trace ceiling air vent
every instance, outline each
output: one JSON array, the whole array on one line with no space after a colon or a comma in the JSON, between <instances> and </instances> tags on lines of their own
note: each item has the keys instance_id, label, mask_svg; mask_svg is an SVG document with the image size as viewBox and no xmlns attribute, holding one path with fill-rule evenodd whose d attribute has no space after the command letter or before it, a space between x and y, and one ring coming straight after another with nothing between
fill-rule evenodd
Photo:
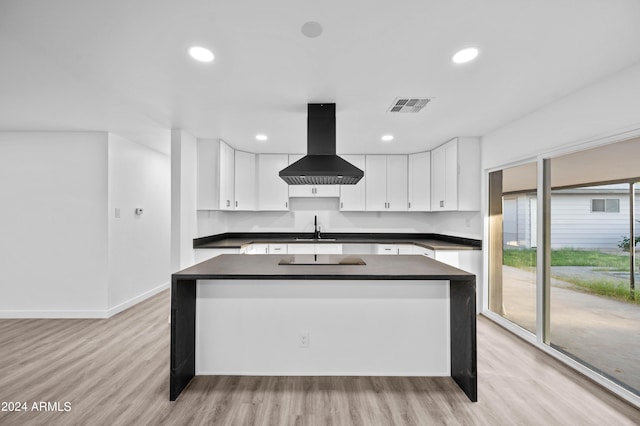
<instances>
[{"instance_id":1,"label":"ceiling air vent","mask_svg":"<svg viewBox=\"0 0 640 426\"><path fill-rule=\"evenodd\" d=\"M417 113L421 111L431 100L430 98L396 98L390 107L389 112L396 113L396 112L405 113Z\"/></svg>"}]
</instances>

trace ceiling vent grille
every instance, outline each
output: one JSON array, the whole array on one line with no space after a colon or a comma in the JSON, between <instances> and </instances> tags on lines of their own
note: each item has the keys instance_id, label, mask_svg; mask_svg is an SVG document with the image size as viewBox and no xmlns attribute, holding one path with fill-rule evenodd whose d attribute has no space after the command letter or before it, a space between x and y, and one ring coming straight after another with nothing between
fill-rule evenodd
<instances>
[{"instance_id":1,"label":"ceiling vent grille","mask_svg":"<svg viewBox=\"0 0 640 426\"><path fill-rule=\"evenodd\" d=\"M431 98L396 98L389 109L389 112L394 113L417 113L421 111L431 100Z\"/></svg>"}]
</instances>

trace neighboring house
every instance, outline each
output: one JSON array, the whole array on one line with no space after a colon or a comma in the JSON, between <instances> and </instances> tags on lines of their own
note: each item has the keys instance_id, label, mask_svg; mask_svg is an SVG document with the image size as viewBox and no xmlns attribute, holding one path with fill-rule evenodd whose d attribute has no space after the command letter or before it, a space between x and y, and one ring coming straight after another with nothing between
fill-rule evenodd
<instances>
[{"instance_id":1,"label":"neighboring house","mask_svg":"<svg viewBox=\"0 0 640 426\"><path fill-rule=\"evenodd\" d=\"M625 236L629 236L629 184L616 184L590 187L556 190L552 191L551 214L551 248L606 249L617 249L619 244ZM504 245L523 248L536 247L537 202L535 193L521 193L523 194L504 195L503 200L503 225ZM636 223L640 223L640 183L636 188L636 208L635 215ZM640 233L640 226L637 226L636 234Z\"/></svg>"}]
</instances>

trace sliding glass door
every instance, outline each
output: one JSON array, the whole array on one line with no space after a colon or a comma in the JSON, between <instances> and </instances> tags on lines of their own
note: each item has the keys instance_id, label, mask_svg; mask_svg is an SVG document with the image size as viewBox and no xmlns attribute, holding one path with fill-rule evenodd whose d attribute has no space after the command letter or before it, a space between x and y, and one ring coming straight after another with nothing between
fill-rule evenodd
<instances>
[{"instance_id":1,"label":"sliding glass door","mask_svg":"<svg viewBox=\"0 0 640 426\"><path fill-rule=\"evenodd\" d=\"M640 222L640 138L548 158L541 157L535 162L489 172L489 282L488 310L536 335L538 344L545 344L577 361L601 376L640 396L640 261L637 256L640 244L637 226ZM537 171L543 172L538 180Z\"/></svg>"},{"instance_id":2,"label":"sliding glass door","mask_svg":"<svg viewBox=\"0 0 640 426\"><path fill-rule=\"evenodd\" d=\"M537 228L536 171L536 163L531 163L520 166L493 172L490 177L490 189L492 193L490 211L490 226L492 259L495 263L490 270L490 280L489 305L491 310L532 333L536 333L536 274Z\"/></svg>"}]
</instances>

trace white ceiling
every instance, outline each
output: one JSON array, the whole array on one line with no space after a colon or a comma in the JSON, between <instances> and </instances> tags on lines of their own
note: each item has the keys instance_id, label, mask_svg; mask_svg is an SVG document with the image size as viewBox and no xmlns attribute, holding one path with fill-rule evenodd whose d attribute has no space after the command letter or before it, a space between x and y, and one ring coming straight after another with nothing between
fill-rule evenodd
<instances>
[{"instance_id":1,"label":"white ceiling","mask_svg":"<svg viewBox=\"0 0 640 426\"><path fill-rule=\"evenodd\" d=\"M334 101L337 105L337 148L339 153L381 153L414 152L431 148L455 136L481 136L548 103L640 61L640 2L636 0L440 0L406 0L379 2L360 0L270 0L221 1L209 0L1 0L0 5L0 130L109 130L167 150L166 129L181 128L200 138L223 138L236 148L259 152L306 152L306 103ZM419 114L391 114L386 112L396 96L434 97L433 101ZM482 50L476 62L454 66L449 58L458 49L473 45ZM192 45L208 46L217 57L211 65L193 62L185 52ZM313 40L300 34L301 25L310 20L322 23L324 33ZM271 139L267 143L255 141L255 133L267 133ZM383 143L379 137L387 132L396 135L392 143Z\"/></svg>"}]
</instances>

